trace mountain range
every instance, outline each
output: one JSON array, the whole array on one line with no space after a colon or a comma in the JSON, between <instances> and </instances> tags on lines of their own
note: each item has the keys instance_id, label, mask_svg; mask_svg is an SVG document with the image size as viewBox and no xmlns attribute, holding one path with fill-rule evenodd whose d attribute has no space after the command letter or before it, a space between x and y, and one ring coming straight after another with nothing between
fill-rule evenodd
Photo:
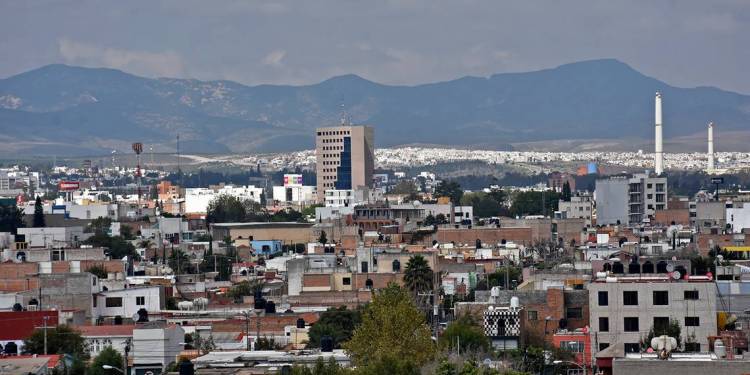
<instances>
[{"instance_id":1,"label":"mountain range","mask_svg":"<svg viewBox=\"0 0 750 375\"><path fill-rule=\"evenodd\" d=\"M275 152L314 148L314 128L340 123L342 115L357 124L374 125L377 147L414 144L491 149L554 149L558 151L604 148L648 147L653 131L654 92L662 92L664 103L664 133L668 152L671 140L692 139L695 151L704 149L706 125L710 120L718 123L717 149L722 150L722 134L732 134L724 145L742 148L750 144L750 96L710 87L678 88L638 72L626 64L611 58L574 63L540 71L496 74L489 77L465 77L449 81L409 86L384 85L353 75L338 76L316 84L301 86L271 85L248 86L229 81L202 81L190 79L144 78L113 69L50 65L0 80L0 155L86 155L107 154L113 149L128 151L132 142L141 142L159 152L173 152L178 134L183 153L222 153ZM685 148L676 140L671 147Z\"/></svg>"}]
</instances>

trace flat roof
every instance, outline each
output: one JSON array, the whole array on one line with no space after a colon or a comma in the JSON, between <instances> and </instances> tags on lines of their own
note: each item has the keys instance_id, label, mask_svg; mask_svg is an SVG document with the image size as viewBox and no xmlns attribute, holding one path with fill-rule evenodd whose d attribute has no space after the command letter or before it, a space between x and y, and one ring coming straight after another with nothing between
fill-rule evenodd
<instances>
[{"instance_id":1,"label":"flat roof","mask_svg":"<svg viewBox=\"0 0 750 375\"><path fill-rule=\"evenodd\" d=\"M260 228L287 227L291 227L308 228L314 225L311 223L287 222L250 222L246 223L217 223L211 224L212 227L225 228Z\"/></svg>"}]
</instances>

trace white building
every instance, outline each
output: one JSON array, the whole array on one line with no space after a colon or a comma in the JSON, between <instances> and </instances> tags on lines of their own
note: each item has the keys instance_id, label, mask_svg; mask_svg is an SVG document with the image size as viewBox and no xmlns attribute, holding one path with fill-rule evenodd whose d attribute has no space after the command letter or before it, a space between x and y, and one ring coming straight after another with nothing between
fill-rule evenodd
<instances>
[{"instance_id":1,"label":"white building","mask_svg":"<svg viewBox=\"0 0 750 375\"><path fill-rule=\"evenodd\" d=\"M726 208L726 223L730 226L732 233L742 233L744 229L750 228L750 204L744 203L737 203L740 207L730 208Z\"/></svg>"},{"instance_id":2,"label":"white building","mask_svg":"<svg viewBox=\"0 0 750 375\"><path fill-rule=\"evenodd\" d=\"M185 213L206 213L208 205L212 200L221 195L227 195L235 197L242 200L249 200L260 203L263 189L252 185L246 186L241 186L226 185L208 188L189 188L185 189Z\"/></svg>"},{"instance_id":3,"label":"white building","mask_svg":"<svg viewBox=\"0 0 750 375\"><path fill-rule=\"evenodd\" d=\"M162 373L165 367L176 360L177 356L180 354L184 347L184 337L185 331L178 325L169 325L164 322L151 322L138 326L133 332L133 367L136 374L157 370L153 373Z\"/></svg>"},{"instance_id":4,"label":"white building","mask_svg":"<svg viewBox=\"0 0 750 375\"><path fill-rule=\"evenodd\" d=\"M94 313L95 317L113 317L120 316L124 318L132 318L136 316L138 311L143 308L150 312L160 311L165 305L165 296L163 290L160 286L145 286L141 287L133 287L126 289L100 292L95 296Z\"/></svg>"},{"instance_id":5,"label":"white building","mask_svg":"<svg viewBox=\"0 0 750 375\"><path fill-rule=\"evenodd\" d=\"M106 347L110 346L122 355L124 355L126 346L129 345L132 340L135 325L87 325L74 327L79 332L84 340L85 346L92 358L96 357Z\"/></svg>"},{"instance_id":6,"label":"white building","mask_svg":"<svg viewBox=\"0 0 750 375\"><path fill-rule=\"evenodd\" d=\"M273 199L280 202L289 203L300 205L307 203L313 203L316 199L316 190L315 186L306 186L301 185L297 186L273 186Z\"/></svg>"},{"instance_id":7,"label":"white building","mask_svg":"<svg viewBox=\"0 0 750 375\"><path fill-rule=\"evenodd\" d=\"M51 248L78 247L79 243L84 239L83 227L77 226L72 227L50 227L28 228L18 228L18 235L25 235L25 242L28 243L28 247L32 248L36 247L41 248Z\"/></svg>"},{"instance_id":8,"label":"white building","mask_svg":"<svg viewBox=\"0 0 750 375\"><path fill-rule=\"evenodd\" d=\"M591 220L593 212L593 200L591 194L583 194L577 195L571 197L570 201L559 200L559 211L561 212L562 218L580 218L585 220L586 225L591 225Z\"/></svg>"}]
</instances>

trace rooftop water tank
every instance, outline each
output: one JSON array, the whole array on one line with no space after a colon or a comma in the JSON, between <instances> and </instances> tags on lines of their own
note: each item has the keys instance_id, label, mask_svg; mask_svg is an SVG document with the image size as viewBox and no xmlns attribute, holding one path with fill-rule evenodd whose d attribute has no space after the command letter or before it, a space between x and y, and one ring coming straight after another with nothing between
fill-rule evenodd
<instances>
[{"instance_id":1,"label":"rooftop water tank","mask_svg":"<svg viewBox=\"0 0 750 375\"><path fill-rule=\"evenodd\" d=\"M510 304L511 308L517 308L520 306L520 302L518 297L514 296L510 298Z\"/></svg>"}]
</instances>

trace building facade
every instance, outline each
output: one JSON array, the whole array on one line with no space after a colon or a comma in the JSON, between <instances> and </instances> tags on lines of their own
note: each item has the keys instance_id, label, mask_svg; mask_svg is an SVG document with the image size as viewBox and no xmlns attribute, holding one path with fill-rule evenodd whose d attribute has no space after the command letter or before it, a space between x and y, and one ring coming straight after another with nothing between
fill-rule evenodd
<instances>
[{"instance_id":1,"label":"building facade","mask_svg":"<svg viewBox=\"0 0 750 375\"><path fill-rule=\"evenodd\" d=\"M317 183L317 199L320 203L324 202L325 191L330 189L343 190L352 190L361 186L370 187L372 183L372 178L374 167L374 132L371 126L354 126L345 124L341 126L318 128L316 134L316 161Z\"/></svg>"}]
</instances>

